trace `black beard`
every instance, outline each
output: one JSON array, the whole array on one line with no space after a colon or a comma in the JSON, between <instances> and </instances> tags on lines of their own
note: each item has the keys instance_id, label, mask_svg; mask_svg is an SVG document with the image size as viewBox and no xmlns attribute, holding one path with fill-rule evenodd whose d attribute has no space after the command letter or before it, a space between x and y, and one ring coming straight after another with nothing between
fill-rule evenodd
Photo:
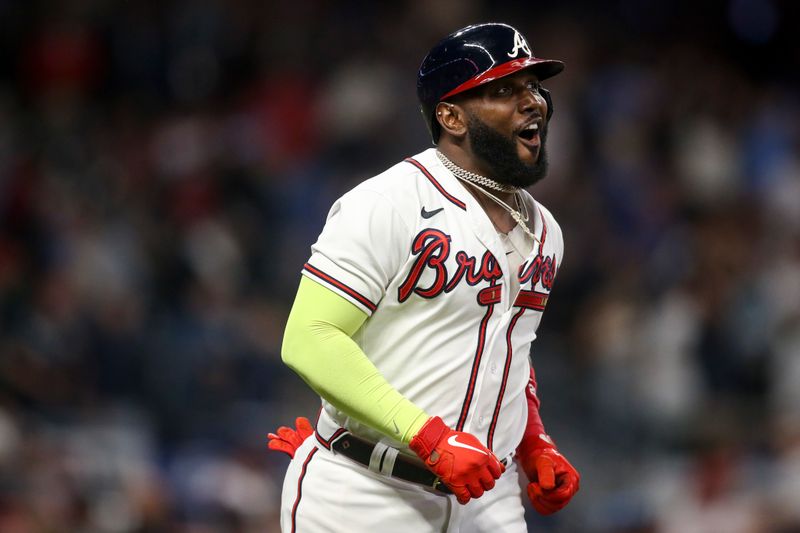
<instances>
[{"instance_id":1,"label":"black beard","mask_svg":"<svg viewBox=\"0 0 800 533\"><path fill-rule=\"evenodd\" d=\"M468 136L473 154L484 163L491 172L489 177L500 183L522 188L526 188L541 180L547 174L548 163L545 145L547 130L546 125L541 132L541 144L538 160L531 165L524 163L518 155L515 139L509 138L489 126L472 113L468 113Z\"/></svg>"}]
</instances>

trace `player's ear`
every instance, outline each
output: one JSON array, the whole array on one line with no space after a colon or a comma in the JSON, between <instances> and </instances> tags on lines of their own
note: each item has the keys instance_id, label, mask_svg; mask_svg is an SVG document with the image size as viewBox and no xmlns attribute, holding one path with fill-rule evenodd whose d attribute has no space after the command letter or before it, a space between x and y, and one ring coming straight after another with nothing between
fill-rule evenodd
<instances>
[{"instance_id":1,"label":"player's ear","mask_svg":"<svg viewBox=\"0 0 800 533\"><path fill-rule=\"evenodd\" d=\"M465 136L467 131L466 120L466 116L463 108L456 104L448 102L439 102L436 108L436 118L443 131L455 137L461 137Z\"/></svg>"}]
</instances>

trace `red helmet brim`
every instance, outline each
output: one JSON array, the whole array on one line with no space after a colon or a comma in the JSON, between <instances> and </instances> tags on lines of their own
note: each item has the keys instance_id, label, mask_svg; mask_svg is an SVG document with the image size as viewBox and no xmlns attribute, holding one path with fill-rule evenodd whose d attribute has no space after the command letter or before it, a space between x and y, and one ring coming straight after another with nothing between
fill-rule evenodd
<instances>
[{"instance_id":1,"label":"red helmet brim","mask_svg":"<svg viewBox=\"0 0 800 533\"><path fill-rule=\"evenodd\" d=\"M560 61L529 57L513 60L494 67L472 78L461 84L441 97L440 101L452 96L517 72L524 69L531 68L535 71L540 81L553 76L561 72L564 68L564 63Z\"/></svg>"}]
</instances>

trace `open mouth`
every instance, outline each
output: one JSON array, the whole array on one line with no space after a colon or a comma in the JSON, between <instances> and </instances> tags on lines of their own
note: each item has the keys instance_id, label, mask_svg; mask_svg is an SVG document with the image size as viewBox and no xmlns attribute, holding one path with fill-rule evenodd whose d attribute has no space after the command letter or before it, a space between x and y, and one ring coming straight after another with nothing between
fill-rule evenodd
<instances>
[{"instance_id":1,"label":"open mouth","mask_svg":"<svg viewBox=\"0 0 800 533\"><path fill-rule=\"evenodd\" d=\"M522 140L526 141L526 144L530 144L534 142L535 139L538 139L539 133L539 122L533 122L522 129L518 135Z\"/></svg>"}]
</instances>

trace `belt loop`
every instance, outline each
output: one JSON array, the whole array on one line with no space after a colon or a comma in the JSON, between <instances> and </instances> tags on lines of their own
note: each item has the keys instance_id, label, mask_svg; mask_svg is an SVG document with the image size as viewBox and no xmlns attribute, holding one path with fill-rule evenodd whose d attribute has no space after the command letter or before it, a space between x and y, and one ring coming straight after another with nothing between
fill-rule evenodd
<instances>
[{"instance_id":1,"label":"belt loop","mask_svg":"<svg viewBox=\"0 0 800 533\"><path fill-rule=\"evenodd\" d=\"M341 440L350 435L350 431L342 431L341 434L330 440L327 445L328 449L335 452L334 448L334 444Z\"/></svg>"},{"instance_id":2,"label":"belt loop","mask_svg":"<svg viewBox=\"0 0 800 533\"><path fill-rule=\"evenodd\" d=\"M380 441L375 444L371 454L368 469L376 473L381 473L381 467L383 460L384 454L390 449L388 445Z\"/></svg>"},{"instance_id":3,"label":"belt loop","mask_svg":"<svg viewBox=\"0 0 800 533\"><path fill-rule=\"evenodd\" d=\"M391 476L393 471L396 459L399 453L399 450L393 447L388 447L387 451L386 451L382 465L380 465L380 473L387 476Z\"/></svg>"},{"instance_id":4,"label":"belt loop","mask_svg":"<svg viewBox=\"0 0 800 533\"><path fill-rule=\"evenodd\" d=\"M399 453L399 450L390 445L383 438L375 444L370 457L370 461L368 467L371 471L387 476L392 475L396 459Z\"/></svg>"},{"instance_id":5,"label":"belt loop","mask_svg":"<svg viewBox=\"0 0 800 533\"><path fill-rule=\"evenodd\" d=\"M503 465L507 467L513 462L516 452L517 451L513 450L507 454L502 460Z\"/></svg>"}]
</instances>

